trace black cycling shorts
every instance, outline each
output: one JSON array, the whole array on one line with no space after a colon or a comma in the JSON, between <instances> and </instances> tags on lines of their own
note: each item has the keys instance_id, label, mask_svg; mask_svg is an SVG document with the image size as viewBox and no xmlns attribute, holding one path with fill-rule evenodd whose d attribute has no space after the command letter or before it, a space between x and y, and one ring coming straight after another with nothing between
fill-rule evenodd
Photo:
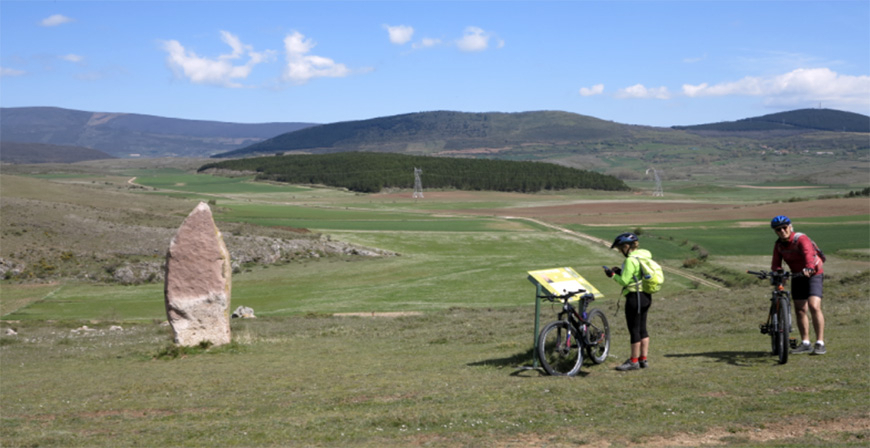
<instances>
[{"instance_id":1,"label":"black cycling shorts","mask_svg":"<svg viewBox=\"0 0 870 448\"><path fill-rule=\"evenodd\" d=\"M793 279L791 290L793 300L807 300L811 296L816 296L822 299L823 293L823 280L824 274L818 274L808 278L806 277L798 277Z\"/></svg>"},{"instance_id":2,"label":"black cycling shorts","mask_svg":"<svg viewBox=\"0 0 870 448\"><path fill-rule=\"evenodd\" d=\"M648 338L649 334L647 328L647 316L653 297L649 294L641 292L639 293L631 292L626 295L625 317L630 336L630 342L633 344L639 342L643 339Z\"/></svg>"}]
</instances>

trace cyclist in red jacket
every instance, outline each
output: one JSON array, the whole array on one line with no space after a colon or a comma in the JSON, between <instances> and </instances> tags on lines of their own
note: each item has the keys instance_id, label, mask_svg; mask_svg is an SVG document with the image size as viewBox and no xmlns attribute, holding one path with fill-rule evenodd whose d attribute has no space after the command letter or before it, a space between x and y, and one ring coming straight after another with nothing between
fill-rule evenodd
<instances>
[{"instance_id":1,"label":"cyclist in red jacket","mask_svg":"<svg viewBox=\"0 0 870 448\"><path fill-rule=\"evenodd\" d=\"M790 220L787 216L780 215L772 219L771 227L778 237L777 241L774 246L771 269L775 271L782 269L782 260L786 262L793 273L800 273L804 275L792 279L792 285L791 290L795 308L797 324L802 340L801 345L790 352L794 354L807 354L822 355L826 353L826 349L824 341L824 318L821 307L821 299L823 295L823 261L811 239L805 235L795 233ZM815 345L810 346L808 309L812 317L813 325L817 338Z\"/></svg>"}]
</instances>

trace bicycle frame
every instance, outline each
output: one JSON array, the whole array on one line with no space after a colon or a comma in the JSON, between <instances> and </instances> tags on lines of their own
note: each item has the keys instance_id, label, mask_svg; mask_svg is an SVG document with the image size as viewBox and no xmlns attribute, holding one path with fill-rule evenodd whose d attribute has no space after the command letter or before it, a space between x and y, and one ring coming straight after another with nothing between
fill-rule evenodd
<instances>
[{"instance_id":1,"label":"bicycle frame","mask_svg":"<svg viewBox=\"0 0 870 448\"><path fill-rule=\"evenodd\" d=\"M557 315L557 320L567 322L576 333L578 335L585 335L586 329L589 323L586 319L588 306L590 302L594 301L594 295L586 293L579 298L578 305L579 310L569 303L570 299L574 295L554 296L546 296L540 297L548 300L553 301L557 298L563 300L562 309ZM581 345L586 344L581 339Z\"/></svg>"},{"instance_id":2,"label":"bicycle frame","mask_svg":"<svg viewBox=\"0 0 870 448\"><path fill-rule=\"evenodd\" d=\"M567 375L572 376L578 372L583 361L582 353L586 353L590 360L595 364L600 364L605 360L609 351L610 338L609 327L606 317L602 311L595 309L590 310L589 305L594 299L593 293L580 295L577 309L570 303L570 299L585 290L557 296L549 295L538 297L553 302L557 300L562 301L562 308L558 315L558 320L552 322L545 327L538 336L535 350L545 370L552 375ZM565 361L569 361L566 367Z\"/></svg>"},{"instance_id":3,"label":"bicycle frame","mask_svg":"<svg viewBox=\"0 0 870 448\"><path fill-rule=\"evenodd\" d=\"M761 334L769 334L771 338L771 345L773 354L778 356L780 364L786 364L790 348L795 348L789 337L791 330L791 319L790 306L791 300L790 293L785 289L788 279L797 275L786 272L768 272L764 271L758 272L748 271L746 272L762 279L769 278L773 289L770 300L771 303L766 323L760 325Z\"/></svg>"}]
</instances>

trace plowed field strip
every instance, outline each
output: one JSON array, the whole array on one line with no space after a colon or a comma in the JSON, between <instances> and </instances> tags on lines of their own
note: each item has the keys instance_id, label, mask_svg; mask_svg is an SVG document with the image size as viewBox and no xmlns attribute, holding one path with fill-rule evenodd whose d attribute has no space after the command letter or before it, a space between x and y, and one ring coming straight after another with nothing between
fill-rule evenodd
<instances>
[{"instance_id":1,"label":"plowed field strip","mask_svg":"<svg viewBox=\"0 0 870 448\"><path fill-rule=\"evenodd\" d=\"M584 239L609 248L611 243L608 241L583 233L571 230L549 223L534 218L524 217L505 216L504 219L520 219L530 221L538 224L570 235L580 239ZM678 269L665 266L662 266L663 270L713 288L723 290L728 290L724 286Z\"/></svg>"}]
</instances>

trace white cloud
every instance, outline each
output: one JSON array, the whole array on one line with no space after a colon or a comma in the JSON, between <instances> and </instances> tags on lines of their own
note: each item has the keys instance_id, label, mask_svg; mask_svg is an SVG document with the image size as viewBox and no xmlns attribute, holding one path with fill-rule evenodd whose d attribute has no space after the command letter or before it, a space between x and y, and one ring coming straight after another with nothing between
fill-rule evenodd
<instances>
[{"instance_id":1,"label":"white cloud","mask_svg":"<svg viewBox=\"0 0 870 448\"><path fill-rule=\"evenodd\" d=\"M64 16L60 14L56 14L43 19L40 23L41 26L48 27L52 27L57 26L74 21L74 19Z\"/></svg>"},{"instance_id":2,"label":"white cloud","mask_svg":"<svg viewBox=\"0 0 870 448\"><path fill-rule=\"evenodd\" d=\"M4 67L0 67L0 77L22 76L26 74L26 72L25 71L8 68Z\"/></svg>"},{"instance_id":3,"label":"white cloud","mask_svg":"<svg viewBox=\"0 0 870 448\"><path fill-rule=\"evenodd\" d=\"M859 76L841 75L827 68L817 68L815 69L797 69L787 73L769 77L745 77L737 81L709 85L705 83L697 85L684 84L682 90L685 95L691 97L714 96L757 96L764 97L765 104L787 106L818 102L826 103L832 106L863 105L870 108L870 76Z\"/></svg>"},{"instance_id":4,"label":"white cloud","mask_svg":"<svg viewBox=\"0 0 870 448\"><path fill-rule=\"evenodd\" d=\"M616 94L616 98L627 98L650 99L667 99L671 98L671 94L666 87L648 88L639 83L635 85L618 90Z\"/></svg>"},{"instance_id":5,"label":"white cloud","mask_svg":"<svg viewBox=\"0 0 870 448\"><path fill-rule=\"evenodd\" d=\"M599 95L603 93L604 89L604 84L597 84L591 87L584 87L579 90L580 96L590 96Z\"/></svg>"},{"instance_id":6,"label":"white cloud","mask_svg":"<svg viewBox=\"0 0 870 448\"><path fill-rule=\"evenodd\" d=\"M246 50L251 50L252 48L241 43L240 39L236 36L226 31L221 30L221 38L226 44L230 46L233 50L232 54L219 56L222 59L238 59L244 54Z\"/></svg>"},{"instance_id":7,"label":"white cloud","mask_svg":"<svg viewBox=\"0 0 870 448\"><path fill-rule=\"evenodd\" d=\"M403 25L394 26L384 25L384 28L388 31L390 42L396 44L401 45L409 42L412 38L414 31L413 27L409 26Z\"/></svg>"},{"instance_id":8,"label":"white cloud","mask_svg":"<svg viewBox=\"0 0 870 448\"><path fill-rule=\"evenodd\" d=\"M504 41L496 38L490 33L478 27L470 26L465 29L463 37L457 40L456 44L459 49L463 51L472 52L482 51L489 48L490 39L496 39L496 47L500 48L504 47Z\"/></svg>"},{"instance_id":9,"label":"white cloud","mask_svg":"<svg viewBox=\"0 0 870 448\"><path fill-rule=\"evenodd\" d=\"M82 56L74 54L68 54L66 55L60 56L60 59L70 62L77 63L81 62L85 59Z\"/></svg>"},{"instance_id":10,"label":"white cloud","mask_svg":"<svg viewBox=\"0 0 870 448\"><path fill-rule=\"evenodd\" d=\"M250 75L253 68L257 64L271 60L276 52L269 50L262 52L254 52L252 46L243 44L235 35L225 31L221 31L221 40L232 48L232 53L220 55L217 59L211 59L199 56L192 51L188 51L177 41L173 40L163 42L163 49L168 53L167 63L176 75L184 77L197 84L208 84L229 87L244 87L235 80L245 79ZM233 65L231 61L242 58L247 54L248 60L244 65Z\"/></svg>"},{"instance_id":11,"label":"white cloud","mask_svg":"<svg viewBox=\"0 0 870 448\"><path fill-rule=\"evenodd\" d=\"M343 64L337 63L332 59L320 56L307 54L317 45L296 30L284 38L286 63L283 78L301 85L313 78L322 77L343 77L350 74L350 70Z\"/></svg>"},{"instance_id":12,"label":"white cloud","mask_svg":"<svg viewBox=\"0 0 870 448\"><path fill-rule=\"evenodd\" d=\"M412 44L412 48L417 49L434 47L441 44L442 40L435 38L424 38L419 42Z\"/></svg>"}]
</instances>

